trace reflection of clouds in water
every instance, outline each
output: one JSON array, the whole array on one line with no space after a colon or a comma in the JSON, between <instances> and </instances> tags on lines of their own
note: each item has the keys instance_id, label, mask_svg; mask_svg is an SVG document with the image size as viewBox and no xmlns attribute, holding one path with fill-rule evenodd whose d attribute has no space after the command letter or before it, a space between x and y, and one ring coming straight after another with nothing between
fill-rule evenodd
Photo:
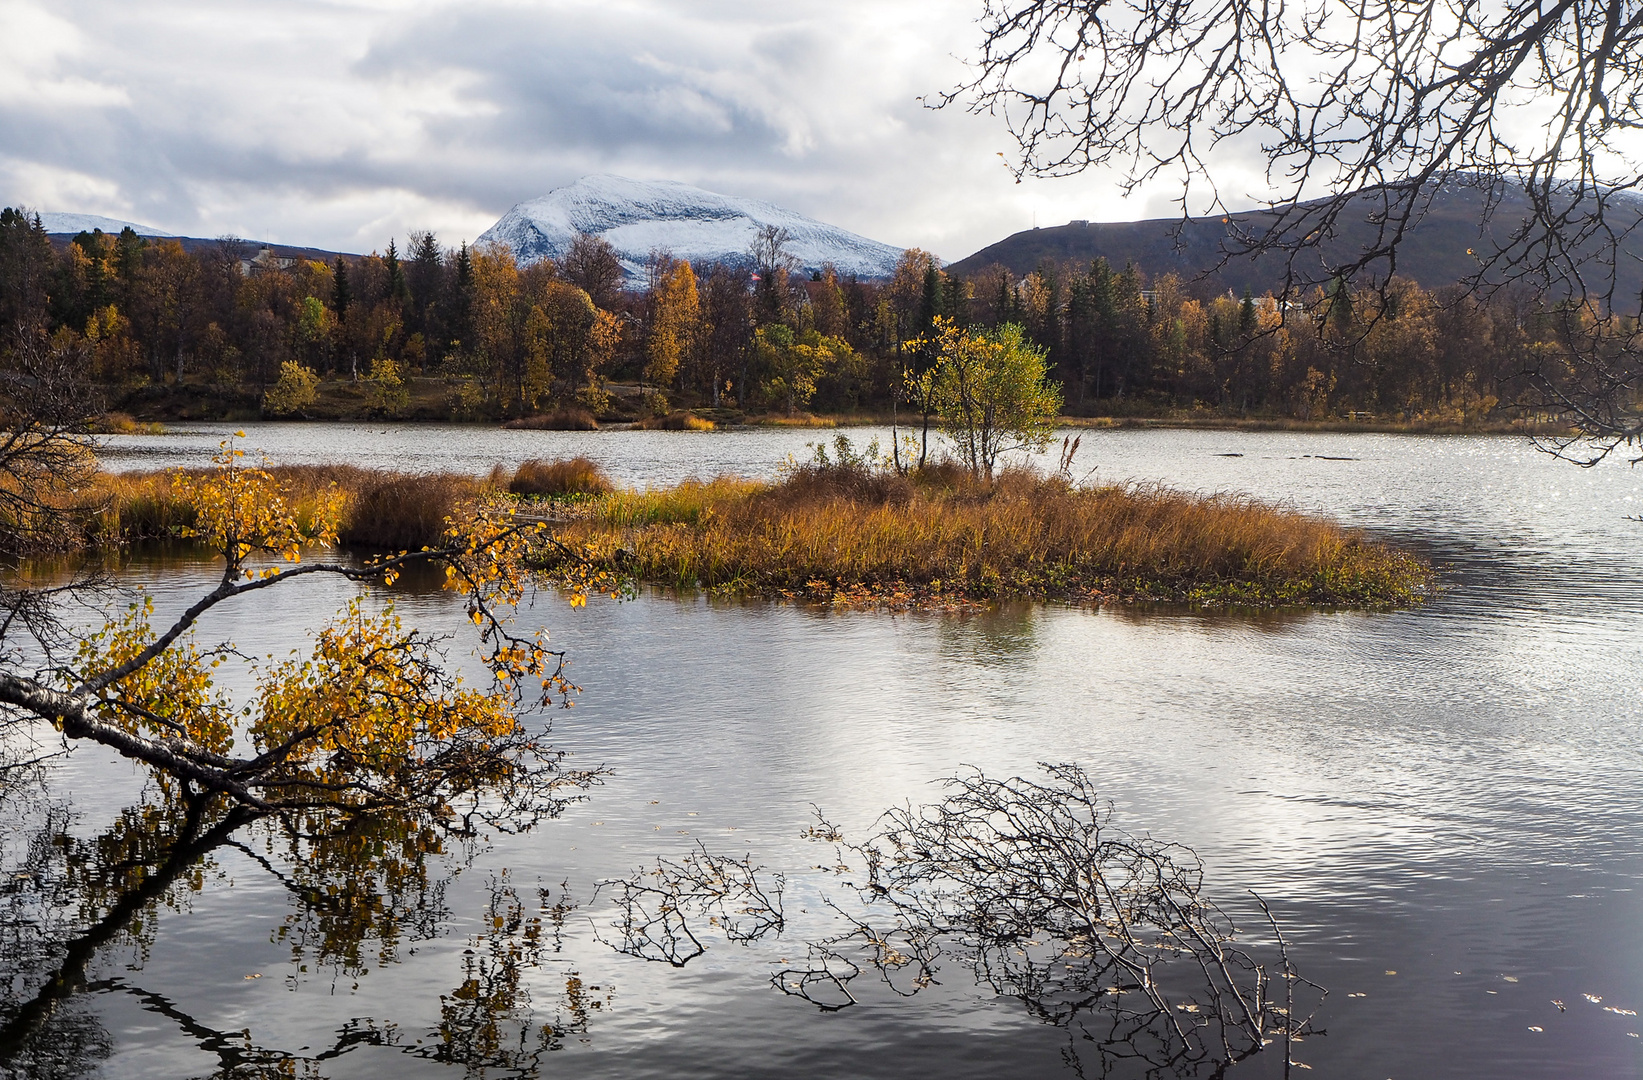
<instances>
[{"instance_id":1,"label":"reflection of clouds in water","mask_svg":"<svg viewBox=\"0 0 1643 1080\"><path fill-rule=\"evenodd\" d=\"M1414 613L1247 616L1045 606L961 616L814 611L789 605L655 596L572 611L547 598L533 611L572 653L584 692L578 709L554 715L555 742L617 770L590 804L530 838L498 839L486 862L552 881L610 876L698 837L731 843L796 876L818 861L797 837L813 800L858 834L886 804L932 799L931 779L971 763L1003 776L1048 759L1082 762L1127 828L1191 842L1221 888L1258 887L1296 934L1300 964L1324 983L1370 996L1335 1002L1310 1062L1337 1075L1611 1073L1605 1034L1577 1038L1524 1005L1591 991L1630 1007L1643 993L1629 941L1639 915L1640 826L1635 795L1643 780L1643 710L1636 696L1638 533L1615 510L1638 478L1606 467L1574 478L1510 440L1142 432L1087 435L1084 452L1108 475L1158 476L1184 487L1239 489L1295 501L1403 535L1448 537L1454 589ZM928 1001L825 1026L767 999L759 967L728 949L675 982L638 963L617 972L615 1004L579 1070L590 1077L651 1067L703 1072L730 1060L756 1071L778 1060L880 1075L955 1072L1056 1076L1061 1066L1008 1015L944 986ZM599 433L517 445L508 454L562 445L609 456L633 482L677 476L732 457L760 469L822 433ZM246 913L269 901L241 874L210 910L189 916L190 935L231 956L245 949ZM361 454L438 463L451 429L405 429L378 441L359 435ZM397 966L373 971L360 994L416 996L445 945L428 944ZM277 608L230 632L286 649L324 599ZM1515 989L1497 984L1510 1031L1478 1019L1482 967L1525 973ZM320 995L296 995L269 1008L291 1026L330 1030ZM476 429L450 452L483 472L506 434ZM149 984L168 993L199 978L184 962L157 953ZM439 595L404 598L430 630L461 618ZM92 798L105 768L78 755L65 772ZM612 977L581 940L566 945L591 985ZM1240 460L1209 457L1231 440L1251 452ZM808 906L820 895L793 877L793 896ZM459 922L483 904L452 903ZM313 428L290 426L291 449ZM1359 462L1299 458L1338 452ZM1537 488L1573 494L1548 502Z\"/></svg>"}]
</instances>

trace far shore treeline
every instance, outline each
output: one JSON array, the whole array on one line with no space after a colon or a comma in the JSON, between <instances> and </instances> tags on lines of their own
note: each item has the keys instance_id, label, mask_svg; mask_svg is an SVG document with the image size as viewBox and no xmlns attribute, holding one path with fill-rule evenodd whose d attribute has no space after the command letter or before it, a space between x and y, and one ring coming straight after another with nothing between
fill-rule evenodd
<instances>
[{"instance_id":1,"label":"far shore treeline","mask_svg":"<svg viewBox=\"0 0 1643 1080\"><path fill-rule=\"evenodd\" d=\"M412 233L404 249L328 262L279 259L235 239L186 251L180 243L96 232L55 243L27 210L0 213L0 366L21 371L31 357L71 366L100 386L108 407L148 417L365 416L494 421L543 415L630 421L688 408L746 414L886 414L925 359L915 344L942 316L959 326L1018 324L1046 353L1069 415L1266 417L1310 421L1372 417L1383 422L1471 426L1488 421L1514 397L1514 374L1547 369L1582 323L1581 312L1546 308L1504 293L1479 301L1453 285L1433 292L1403 278L1361 293L1340 285L1281 305L1269 296L1231 296L1171 275L1149 280L1132 267L1046 264L1022 279L994 266L963 280L946 274L928 253L911 248L888 282L797 271L778 233L763 234L741 263L691 266L657 251L642 289L627 289L613 250L598 238L581 236L564 259L521 266L502 246L444 248L431 233Z\"/></svg>"}]
</instances>

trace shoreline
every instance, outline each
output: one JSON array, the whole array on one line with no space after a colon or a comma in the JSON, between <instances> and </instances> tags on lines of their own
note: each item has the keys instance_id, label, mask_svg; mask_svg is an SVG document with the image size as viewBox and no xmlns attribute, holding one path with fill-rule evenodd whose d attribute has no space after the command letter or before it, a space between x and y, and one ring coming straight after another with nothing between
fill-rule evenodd
<instances>
[{"instance_id":1,"label":"shoreline","mask_svg":"<svg viewBox=\"0 0 1643 1080\"><path fill-rule=\"evenodd\" d=\"M487 427L515 426L543 430L587 430L585 426L533 425L530 420L552 421L552 409L533 417L515 418L462 414L450 399L447 379L417 375L406 379L409 401L392 416L370 406L362 384L332 380L320 383L321 398L294 417L264 416L259 396L248 387L150 386L114 396L98 430L110 434L158 434L175 422L237 423L250 422L460 424ZM1155 429L1453 435L1569 436L1574 429L1543 414L1533 418L1405 419L1357 414L1311 419L1267 415L1235 416L1202 410L1143 408L1125 415L1057 416L1056 427L1093 430L1138 430ZM892 425L893 414L886 410L809 413L747 413L735 408L687 407L682 403L668 418L642 419L637 409L626 404L602 415L596 429L621 430L637 426L682 427L695 421L708 421L721 430L772 428L830 429Z\"/></svg>"},{"instance_id":2,"label":"shoreline","mask_svg":"<svg viewBox=\"0 0 1643 1080\"><path fill-rule=\"evenodd\" d=\"M1575 437L1579 433L1566 426L1515 421L1475 424L1415 421L1301 420L1266 417L1099 417L1059 416L1052 422L1058 430L1092 431L1199 430L1205 431L1415 435L1434 436ZM385 424L458 426L490 430L587 431L580 428L537 427L493 420L473 420L439 417L324 416L272 417L227 415L171 417L165 419L133 418L128 414L112 413L93 424L93 435L164 436L175 429L170 424ZM885 415L828 414L797 417L750 417L737 422L714 421L713 431L750 431L772 429L823 430L898 426L912 432L918 428ZM629 420L615 420L603 423L591 431L679 430L671 425L651 425Z\"/></svg>"}]
</instances>

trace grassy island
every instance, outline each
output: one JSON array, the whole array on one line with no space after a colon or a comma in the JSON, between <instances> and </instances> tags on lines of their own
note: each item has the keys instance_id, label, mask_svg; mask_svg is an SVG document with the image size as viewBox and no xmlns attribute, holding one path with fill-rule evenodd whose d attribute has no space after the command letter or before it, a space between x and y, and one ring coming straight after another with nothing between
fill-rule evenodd
<instances>
[{"instance_id":1,"label":"grassy island","mask_svg":"<svg viewBox=\"0 0 1643 1080\"><path fill-rule=\"evenodd\" d=\"M1076 486L1063 477L1004 470L987 486L949 463L906 474L864 464L824 462L791 467L774 483L723 478L643 490L617 490L592 461L577 459L495 470L490 477L397 474L346 466L273 468L299 513L334 487L343 492L342 541L359 547L406 549L437 542L447 516L465 499L513 497L522 514L551 521L561 545L542 551L538 566L551 575L579 558L650 584L730 594L871 605L916 606L1028 598L1085 602L1160 601L1253 606L1396 607L1420 602L1432 586L1432 571L1421 559L1314 516L1240 496L1198 495L1145 485ZM172 497L170 472L102 476L78 501L79 537L92 545L168 536L189 524L187 509Z\"/></svg>"},{"instance_id":2,"label":"grassy island","mask_svg":"<svg viewBox=\"0 0 1643 1080\"><path fill-rule=\"evenodd\" d=\"M656 584L738 594L852 603L905 605L1007 599L1047 599L1087 602L1150 600L1232 605L1392 607L1420 602L1432 585L1431 569L1421 560L1321 519L1238 496L1199 496L1154 486L1076 487L1063 478L1009 470L985 487L950 465L909 475L837 464L795 467L776 483L724 480L643 491L616 491L562 504L559 539L588 558Z\"/></svg>"}]
</instances>

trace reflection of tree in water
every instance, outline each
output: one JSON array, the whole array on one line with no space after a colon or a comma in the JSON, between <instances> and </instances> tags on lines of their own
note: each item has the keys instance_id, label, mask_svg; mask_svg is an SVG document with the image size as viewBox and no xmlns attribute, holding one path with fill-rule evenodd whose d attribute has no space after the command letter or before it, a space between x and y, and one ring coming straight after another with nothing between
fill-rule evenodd
<instances>
[{"instance_id":1,"label":"reflection of tree in water","mask_svg":"<svg viewBox=\"0 0 1643 1080\"><path fill-rule=\"evenodd\" d=\"M928 807L890 809L868 841L852 845L823 818L808 835L836 847L831 872L851 876L852 898L826 900L844 930L810 942L805 963L781 963L772 980L781 991L833 1012L858 1003L857 980L866 973L900 996L913 997L938 981L943 958L970 969L980 986L1022 1001L1034 1018L1069 1032L1066 1061L1079 1075L1216 1076L1277 1040L1289 1065L1291 1044L1311 1033L1310 1016L1323 991L1294 972L1282 934L1259 898L1254 903L1272 931L1266 961L1235 940L1236 928L1226 913L1202 894L1202 866L1190 849L1124 833L1110 825L1110 811L1080 768L1048 765L1046 781L992 780L977 772L950 779L946 799ZM781 876L764 881L752 863L699 852L603 885L616 897L619 952L680 966L704 950L699 936L710 926L743 943L782 933Z\"/></svg>"},{"instance_id":2,"label":"reflection of tree in water","mask_svg":"<svg viewBox=\"0 0 1643 1080\"><path fill-rule=\"evenodd\" d=\"M330 1041L296 1052L258 1045L249 1031L219 1031L187 1014L177 1003L140 985L137 977L97 977L97 963L110 947L130 948L139 967L155 941L157 915L163 908L184 909L214 876L218 857L236 851L250 857L284 886L294 905L275 937L291 947L291 985L314 964L357 980L372 964L393 963L403 942L434 938L450 915L445 896L450 877L473 856L467 847L452 851L438 825L410 813L335 820L321 815L258 816L243 809L224 809L216 799L165 798L126 810L106 830L88 839L73 834L71 816L36 793L32 803L13 788L0 806L13 822L27 815L31 830L7 829L0 844L0 1077L54 1080L93 1073L112 1052L113 1041L88 1003L92 995L127 994L150 1014L168 1019L195 1047L219 1062L211 1076L234 1079L321 1076L323 1062L362 1046L386 1047L482 1073L535 1075L543 1054L558 1049L608 1003L606 991L565 970L552 1019L540 1020L532 994L533 973L557 959L572 904L563 888L522 890L505 876L489 880L481 930L467 943L453 990L440 997L440 1022L424 1030L405 1029L391 1019L355 1018L340 1026Z\"/></svg>"},{"instance_id":3,"label":"reflection of tree in water","mask_svg":"<svg viewBox=\"0 0 1643 1080\"><path fill-rule=\"evenodd\" d=\"M930 625L944 657L955 659L967 666L980 666L987 669L1018 671L1020 665L1029 662L1039 646L1043 613L1038 605L1021 602L1011 602L956 618L931 618Z\"/></svg>"}]
</instances>

